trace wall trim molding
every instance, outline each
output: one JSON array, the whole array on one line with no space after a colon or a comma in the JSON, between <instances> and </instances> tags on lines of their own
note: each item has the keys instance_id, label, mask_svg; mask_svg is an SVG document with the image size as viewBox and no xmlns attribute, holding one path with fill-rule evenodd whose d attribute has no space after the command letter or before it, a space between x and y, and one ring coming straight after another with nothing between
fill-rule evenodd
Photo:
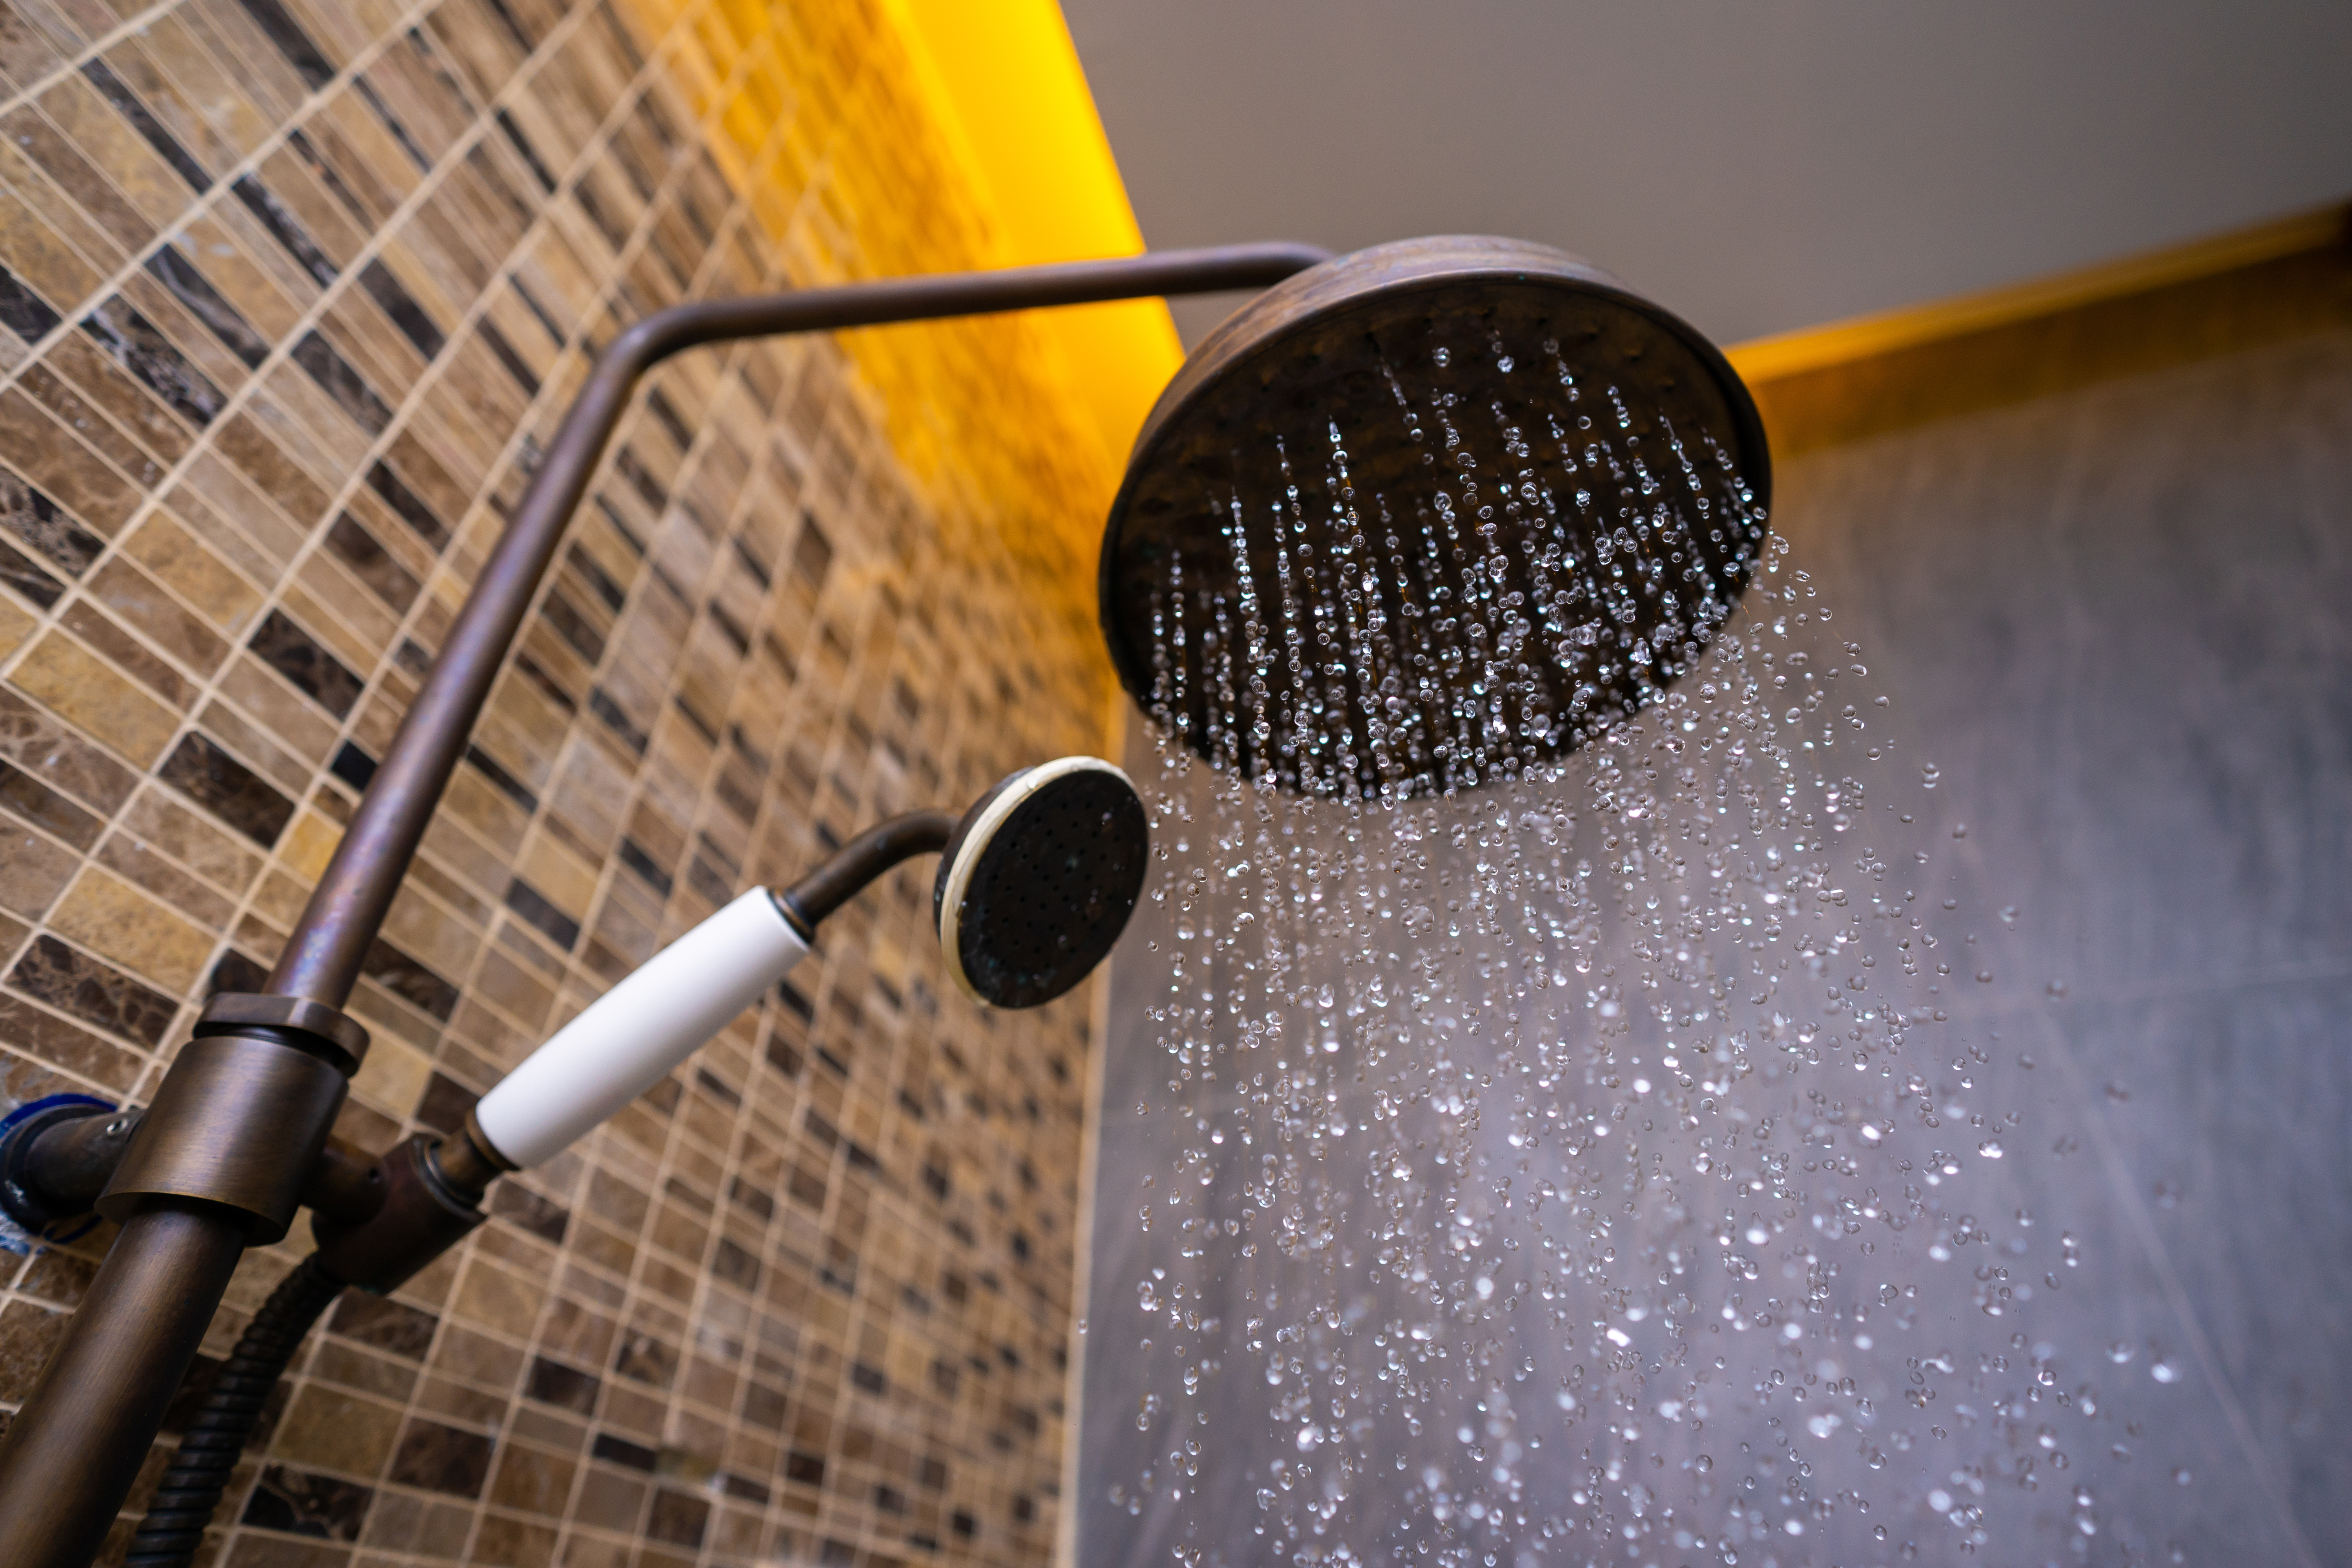
<instances>
[{"instance_id":1,"label":"wall trim molding","mask_svg":"<svg viewBox=\"0 0 2352 1568\"><path fill-rule=\"evenodd\" d=\"M1765 382L2166 288L2347 243L2352 233L2352 203L2338 202L2233 231L2014 284L1750 340L1726 350L1745 380Z\"/></svg>"},{"instance_id":2,"label":"wall trim molding","mask_svg":"<svg viewBox=\"0 0 2352 1568\"><path fill-rule=\"evenodd\" d=\"M2339 203L2207 238L2001 289L1878 313L1736 345L1727 354L1757 395L1777 458L2315 332L2352 328L2352 204Z\"/></svg>"}]
</instances>

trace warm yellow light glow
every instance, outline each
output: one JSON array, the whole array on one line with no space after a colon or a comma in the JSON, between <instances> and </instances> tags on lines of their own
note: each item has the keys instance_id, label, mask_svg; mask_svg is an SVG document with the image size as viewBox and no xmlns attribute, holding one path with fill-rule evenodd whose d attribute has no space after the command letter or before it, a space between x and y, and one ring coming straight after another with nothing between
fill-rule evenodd
<instances>
[{"instance_id":1,"label":"warm yellow light glow","mask_svg":"<svg viewBox=\"0 0 2352 1568\"><path fill-rule=\"evenodd\" d=\"M940 118L952 121L999 224L1003 264L1017 265L1134 254L1143 248L1141 237L1067 28L1055 0L887 0L941 103ZM1041 312L1040 321L1061 350L1075 396L1092 413L1112 460L1121 463L1149 408L1182 361L1181 342L1164 304L1146 300Z\"/></svg>"}]
</instances>

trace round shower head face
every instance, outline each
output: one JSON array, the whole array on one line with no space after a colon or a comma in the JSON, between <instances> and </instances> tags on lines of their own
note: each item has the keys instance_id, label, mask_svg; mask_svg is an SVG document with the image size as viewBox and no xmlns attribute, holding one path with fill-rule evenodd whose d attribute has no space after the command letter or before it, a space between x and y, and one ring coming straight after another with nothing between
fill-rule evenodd
<instances>
[{"instance_id":1,"label":"round shower head face","mask_svg":"<svg viewBox=\"0 0 2352 1568\"><path fill-rule=\"evenodd\" d=\"M1108 763L1074 756L1016 773L1000 783L966 812L941 858L934 896L935 921L952 978L966 994L994 1007L1029 1007L1058 997L1085 979L1108 952L1132 913L1144 880L1150 843L1145 809L1128 776Z\"/></svg>"},{"instance_id":2,"label":"round shower head face","mask_svg":"<svg viewBox=\"0 0 2352 1568\"><path fill-rule=\"evenodd\" d=\"M1575 257L1518 241L1446 237L1378 247L1309 269L1255 300L1199 346L1146 422L1107 526L1100 576L1101 622L1125 687L1183 745L1217 764L1307 794L1396 798L1474 786L1551 763L1653 699L1693 664L1745 586L1763 542L1769 460L1753 401L1722 356L1691 328Z\"/></svg>"}]
</instances>

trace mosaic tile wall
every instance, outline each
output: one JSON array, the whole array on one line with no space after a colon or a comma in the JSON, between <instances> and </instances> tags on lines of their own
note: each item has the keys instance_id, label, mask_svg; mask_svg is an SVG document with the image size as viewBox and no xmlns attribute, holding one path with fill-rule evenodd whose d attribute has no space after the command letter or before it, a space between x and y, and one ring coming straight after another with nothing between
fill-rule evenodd
<instances>
[{"instance_id":1,"label":"mosaic tile wall","mask_svg":"<svg viewBox=\"0 0 2352 1568\"><path fill-rule=\"evenodd\" d=\"M785 5L400 0L7 0L0 5L0 1103L65 1092L142 1100L209 990L252 985L274 954L590 354L629 321L683 298L984 262L991 235L877 9L845 0ZM1039 1563L1055 1536L1087 1028L1085 998L991 1020L946 989L928 931L929 866L905 871L829 926L817 962L573 1153L498 1189L494 1223L391 1300L344 1300L279 1394L213 1539L212 1561L242 1565ZM1084 534L1108 484L1031 324L1003 320L703 353L667 368L638 400L496 694L352 1005L375 1037L339 1131L370 1147L457 1121L474 1098L573 1009L740 888L790 878L848 833L897 808L965 801L1013 765L1099 745L1107 682L1087 619ZM103 1250L106 1234L0 1259L0 1409L13 1409ZM209 1366L302 1247L250 1255L206 1345Z\"/></svg>"}]
</instances>

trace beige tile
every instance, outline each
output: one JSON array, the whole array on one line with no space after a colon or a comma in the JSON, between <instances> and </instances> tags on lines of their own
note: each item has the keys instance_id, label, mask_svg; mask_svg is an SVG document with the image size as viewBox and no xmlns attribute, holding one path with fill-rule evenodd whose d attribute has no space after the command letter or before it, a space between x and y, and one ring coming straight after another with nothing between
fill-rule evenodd
<instances>
[{"instance_id":1,"label":"beige tile","mask_svg":"<svg viewBox=\"0 0 2352 1568\"><path fill-rule=\"evenodd\" d=\"M38 626L38 622L33 614L6 596L0 596L0 660L4 660L26 641Z\"/></svg>"},{"instance_id":2,"label":"beige tile","mask_svg":"<svg viewBox=\"0 0 2352 1568\"><path fill-rule=\"evenodd\" d=\"M310 882L318 881L341 837L341 830L311 809L302 809L297 815L277 847L279 859L299 877Z\"/></svg>"},{"instance_id":3,"label":"beige tile","mask_svg":"<svg viewBox=\"0 0 2352 1568\"><path fill-rule=\"evenodd\" d=\"M121 828L134 837L143 847L167 855L233 896L241 894L261 869L263 858L243 839L227 833L209 818L179 803L164 788L152 784L141 790L119 820Z\"/></svg>"},{"instance_id":4,"label":"beige tile","mask_svg":"<svg viewBox=\"0 0 2352 1568\"><path fill-rule=\"evenodd\" d=\"M100 847L98 860L130 882L211 931L226 931L233 924L236 908L234 901L154 850L134 831L111 833Z\"/></svg>"},{"instance_id":5,"label":"beige tile","mask_svg":"<svg viewBox=\"0 0 2352 1568\"><path fill-rule=\"evenodd\" d=\"M0 907L36 920L44 914L75 873L80 859L71 850L41 835L27 831L14 819L0 816Z\"/></svg>"},{"instance_id":6,"label":"beige tile","mask_svg":"<svg viewBox=\"0 0 2352 1568\"><path fill-rule=\"evenodd\" d=\"M158 581L121 554L107 561L89 580L87 592L125 623L200 677L211 672L226 655L228 645L165 590ZM150 531L144 526L139 531L142 536Z\"/></svg>"},{"instance_id":7,"label":"beige tile","mask_svg":"<svg viewBox=\"0 0 2352 1568\"><path fill-rule=\"evenodd\" d=\"M118 41L104 56L107 65L199 165L215 176L236 163L250 147L223 138L215 116L205 111L218 104L236 101L229 83L216 73L197 72L192 90L184 89L176 77L205 62L194 48L181 47L171 55L179 70L167 74L163 62L163 50L152 47L167 39L184 45L186 41L165 15L160 32L152 22L145 30L145 40L136 37ZM247 116L249 128L257 129L251 115Z\"/></svg>"},{"instance_id":8,"label":"beige tile","mask_svg":"<svg viewBox=\"0 0 2352 1568\"><path fill-rule=\"evenodd\" d=\"M40 110L156 229L167 226L194 203L195 194L121 115L79 73L61 78L43 92L37 101Z\"/></svg>"},{"instance_id":9,"label":"beige tile","mask_svg":"<svg viewBox=\"0 0 2352 1568\"><path fill-rule=\"evenodd\" d=\"M247 627L263 596L236 568L167 512L157 510L123 542L123 552L142 563L146 570L222 631L233 636Z\"/></svg>"},{"instance_id":10,"label":"beige tile","mask_svg":"<svg viewBox=\"0 0 2352 1568\"><path fill-rule=\"evenodd\" d=\"M409 1046L377 1033L352 1082L352 1093L394 1115L404 1116L422 1096L432 1075L432 1058Z\"/></svg>"},{"instance_id":11,"label":"beige tile","mask_svg":"<svg viewBox=\"0 0 2352 1568\"><path fill-rule=\"evenodd\" d=\"M103 742L137 764L146 767L158 760L178 729L179 718L169 707L146 693L69 637L53 630L37 641L17 665L9 683L41 701L85 732Z\"/></svg>"},{"instance_id":12,"label":"beige tile","mask_svg":"<svg viewBox=\"0 0 2352 1568\"><path fill-rule=\"evenodd\" d=\"M282 595L286 609L307 627L311 627L342 661L363 679L372 672L394 638L399 625L380 602L367 593L323 554L315 552L292 583L286 584Z\"/></svg>"},{"instance_id":13,"label":"beige tile","mask_svg":"<svg viewBox=\"0 0 2352 1568\"><path fill-rule=\"evenodd\" d=\"M203 975L215 942L213 934L164 907L161 902L109 872L91 867L82 873L48 917L51 929L175 993L188 992Z\"/></svg>"},{"instance_id":14,"label":"beige tile","mask_svg":"<svg viewBox=\"0 0 2352 1568\"><path fill-rule=\"evenodd\" d=\"M231 229L213 210L193 216L182 228L179 242L213 286L266 342L275 343L290 336L300 316L302 307L257 262L241 232Z\"/></svg>"},{"instance_id":15,"label":"beige tile","mask_svg":"<svg viewBox=\"0 0 2352 1568\"><path fill-rule=\"evenodd\" d=\"M234 73L209 51L185 12L168 12L145 23L145 46L156 68L169 76L190 108L205 121L219 142L236 153L232 163L258 145L274 127L274 116L249 97L250 72Z\"/></svg>"},{"instance_id":16,"label":"beige tile","mask_svg":"<svg viewBox=\"0 0 2352 1568\"><path fill-rule=\"evenodd\" d=\"M152 226L28 102L0 115L0 175L35 214L101 272L111 272L153 236Z\"/></svg>"},{"instance_id":17,"label":"beige tile","mask_svg":"<svg viewBox=\"0 0 2352 1568\"><path fill-rule=\"evenodd\" d=\"M0 260L61 314L73 313L94 291L101 279L99 270L69 241L12 191L0 188Z\"/></svg>"},{"instance_id":18,"label":"beige tile","mask_svg":"<svg viewBox=\"0 0 2352 1568\"><path fill-rule=\"evenodd\" d=\"M219 691L238 705L280 743L317 765L327 762L336 743L337 725L307 697L296 691L250 654L238 654L220 675Z\"/></svg>"},{"instance_id":19,"label":"beige tile","mask_svg":"<svg viewBox=\"0 0 2352 1568\"><path fill-rule=\"evenodd\" d=\"M389 1457L401 1423L398 1408L383 1403L312 1384L299 1390L290 1403L272 1441L269 1450L303 1465L355 1477L373 1479Z\"/></svg>"}]
</instances>

